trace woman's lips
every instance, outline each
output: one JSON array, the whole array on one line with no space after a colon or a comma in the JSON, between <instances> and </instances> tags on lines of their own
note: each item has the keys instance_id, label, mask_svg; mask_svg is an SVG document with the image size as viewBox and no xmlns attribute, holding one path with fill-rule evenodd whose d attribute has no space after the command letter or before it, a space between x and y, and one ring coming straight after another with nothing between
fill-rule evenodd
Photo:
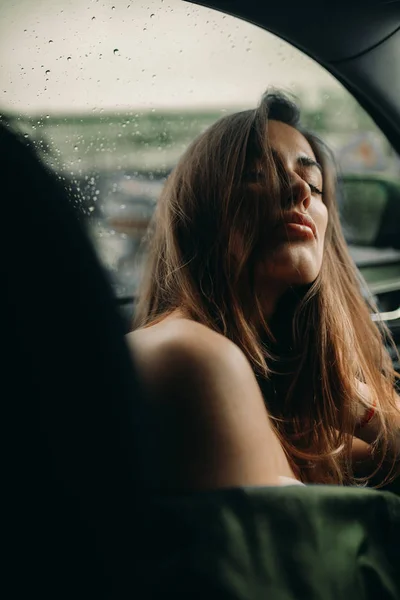
<instances>
[{"instance_id":1,"label":"woman's lips","mask_svg":"<svg viewBox=\"0 0 400 600\"><path fill-rule=\"evenodd\" d=\"M284 236L288 239L298 238L303 239L317 239L317 233L316 226L313 220L309 215L300 213L297 211L290 211L283 215L283 220L279 223L277 228L280 236Z\"/></svg>"},{"instance_id":2,"label":"woman's lips","mask_svg":"<svg viewBox=\"0 0 400 600\"><path fill-rule=\"evenodd\" d=\"M290 238L298 238L313 239L315 238L314 233L310 226L298 223L290 222L283 222L278 228L280 236Z\"/></svg>"}]
</instances>

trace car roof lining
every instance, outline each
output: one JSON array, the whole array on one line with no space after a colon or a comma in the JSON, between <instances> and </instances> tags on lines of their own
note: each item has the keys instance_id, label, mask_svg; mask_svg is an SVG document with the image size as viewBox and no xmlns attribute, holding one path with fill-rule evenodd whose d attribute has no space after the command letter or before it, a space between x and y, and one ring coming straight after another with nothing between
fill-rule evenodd
<instances>
[{"instance_id":1,"label":"car roof lining","mask_svg":"<svg viewBox=\"0 0 400 600\"><path fill-rule=\"evenodd\" d=\"M361 5L359 0L338 1L330 4L330 10L323 1L308 0L307 5L293 0L279 3L261 2L257 0L183 0L190 3L200 5L235 16L264 28L286 40L322 63L330 63L351 59L371 49L391 35L400 27L400 0L365 0Z\"/></svg>"}]
</instances>

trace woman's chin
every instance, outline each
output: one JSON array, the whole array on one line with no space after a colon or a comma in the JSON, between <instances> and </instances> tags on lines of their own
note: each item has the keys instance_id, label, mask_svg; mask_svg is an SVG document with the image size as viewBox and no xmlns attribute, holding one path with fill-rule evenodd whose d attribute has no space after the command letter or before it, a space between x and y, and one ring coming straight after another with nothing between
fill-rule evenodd
<instances>
[{"instance_id":1,"label":"woman's chin","mask_svg":"<svg viewBox=\"0 0 400 600\"><path fill-rule=\"evenodd\" d=\"M315 254L315 249L308 248L303 246L298 248L291 246L290 248L283 248L264 264L263 273L264 277L270 280L279 281L288 286L294 286L308 285L314 282L318 276L321 266L321 260Z\"/></svg>"}]
</instances>

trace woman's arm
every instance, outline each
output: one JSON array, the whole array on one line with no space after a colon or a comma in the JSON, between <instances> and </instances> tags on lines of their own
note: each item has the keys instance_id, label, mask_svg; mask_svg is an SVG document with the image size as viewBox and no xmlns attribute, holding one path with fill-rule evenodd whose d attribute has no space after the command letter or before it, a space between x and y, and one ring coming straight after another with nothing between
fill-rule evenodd
<instances>
[{"instance_id":1,"label":"woman's arm","mask_svg":"<svg viewBox=\"0 0 400 600\"><path fill-rule=\"evenodd\" d=\"M293 476L282 448L274 432L252 369L244 354L230 341L198 324L180 321L164 328L162 334L150 331L135 340L135 334L131 334L129 341L143 382L146 400L142 407L143 439L141 444L145 475L151 486L158 491L173 492L222 488L237 486L278 484L280 475Z\"/></svg>"}]
</instances>

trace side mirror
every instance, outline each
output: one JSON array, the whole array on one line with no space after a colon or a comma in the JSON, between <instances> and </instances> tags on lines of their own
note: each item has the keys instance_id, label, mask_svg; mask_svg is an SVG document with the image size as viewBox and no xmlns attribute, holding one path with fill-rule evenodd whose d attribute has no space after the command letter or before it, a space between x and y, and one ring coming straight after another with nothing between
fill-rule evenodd
<instances>
[{"instance_id":1,"label":"side mirror","mask_svg":"<svg viewBox=\"0 0 400 600\"><path fill-rule=\"evenodd\" d=\"M344 175L342 181L342 195L339 201L339 206L344 234L348 243L352 245L400 249L400 182L392 179L370 175Z\"/></svg>"}]
</instances>

